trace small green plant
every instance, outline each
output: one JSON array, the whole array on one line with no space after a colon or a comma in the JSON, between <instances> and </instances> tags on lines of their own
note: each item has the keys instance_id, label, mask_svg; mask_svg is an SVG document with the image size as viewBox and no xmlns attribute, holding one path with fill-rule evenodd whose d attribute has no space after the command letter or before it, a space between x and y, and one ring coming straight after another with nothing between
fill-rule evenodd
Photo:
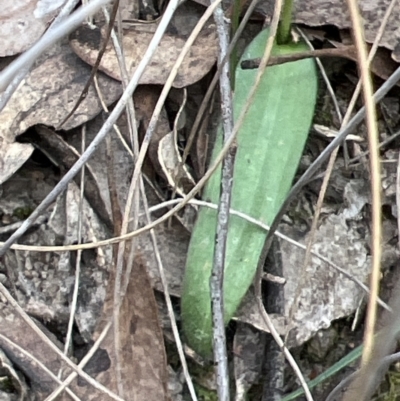
<instances>
[{"instance_id":1,"label":"small green plant","mask_svg":"<svg viewBox=\"0 0 400 401\"><path fill-rule=\"evenodd\" d=\"M262 221L267 224L271 223L290 189L300 159L313 117L317 93L317 75L314 60L304 59L267 68L264 74L237 138L238 146L234 170L232 200L231 207ZM212 350L211 296L209 283L213 260L217 214L215 210L205 208L200 210L192 235L188 252L183 286L182 303L183 330L187 341L194 350L205 357L210 357ZM225 324L231 319L252 282L267 232L236 216L230 216L225 264L224 291ZM256 76L256 70L243 70L239 64L236 70L234 101L234 115L238 116L243 108ZM269 34L268 30L264 30L250 43L241 60L262 57ZM217 170L205 187L203 199L216 203L219 202L221 170ZM273 53L276 56L301 52L307 49L304 43L274 44ZM221 132L212 151L214 159L222 147L222 134Z\"/></svg>"},{"instance_id":2,"label":"small green plant","mask_svg":"<svg viewBox=\"0 0 400 401\"><path fill-rule=\"evenodd\" d=\"M13 216L17 217L20 220L24 220L28 217L29 217L33 210L31 207L26 206L24 207L19 207L13 210Z\"/></svg>"}]
</instances>

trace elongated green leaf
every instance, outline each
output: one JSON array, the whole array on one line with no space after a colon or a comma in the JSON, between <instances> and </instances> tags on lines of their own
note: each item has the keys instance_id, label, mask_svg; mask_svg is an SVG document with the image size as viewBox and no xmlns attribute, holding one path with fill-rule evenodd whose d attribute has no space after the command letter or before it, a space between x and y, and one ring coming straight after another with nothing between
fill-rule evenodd
<instances>
[{"instance_id":1,"label":"elongated green leaf","mask_svg":"<svg viewBox=\"0 0 400 401\"><path fill-rule=\"evenodd\" d=\"M289 190L298 165L313 117L317 91L317 76L313 59L307 59L267 68L238 136L238 149L236 157L232 198L232 207L270 225ZM191 239L187 259L182 298L182 317L185 336L190 346L203 356L210 356L212 348L211 303L209 282L213 260L217 211L205 208L200 211ZM237 216L231 216L229 225L224 284L225 323L231 319L252 282L260 255L266 236L265 232ZM236 73L236 89L234 95L234 115L238 116L245 103L256 76L256 70L242 70L239 63ZM268 31L263 31L252 41L241 60L259 57L263 55L268 35ZM218 203L219 199L221 170L218 170L206 186L203 197L207 201ZM307 49L304 44L275 45L273 51L274 55L295 53ZM213 153L214 158L221 149L222 135L219 135Z\"/></svg>"}]
</instances>

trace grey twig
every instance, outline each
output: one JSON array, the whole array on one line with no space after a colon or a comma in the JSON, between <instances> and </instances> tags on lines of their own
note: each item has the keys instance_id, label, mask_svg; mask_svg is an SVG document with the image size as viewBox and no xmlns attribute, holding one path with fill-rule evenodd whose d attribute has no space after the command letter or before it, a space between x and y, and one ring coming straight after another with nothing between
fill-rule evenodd
<instances>
[{"instance_id":1,"label":"grey twig","mask_svg":"<svg viewBox=\"0 0 400 401\"><path fill-rule=\"evenodd\" d=\"M228 232L229 214L233 181L233 174L236 149L234 142L222 162L221 190L219 206L218 207L216 236L213 266L210 281L210 286L212 309L213 333L213 344L214 360L216 367L218 401L229 401L229 378L224 319L224 306L223 289L226 249ZM229 60L223 64L220 77L220 87L221 99L222 121L224 136L225 143L233 133L233 109L232 94L230 78L230 65ZM221 65L226 57L229 45L229 29L224 20L224 13L220 5L214 10L214 19L216 23L220 50L218 58L218 64Z\"/></svg>"}]
</instances>

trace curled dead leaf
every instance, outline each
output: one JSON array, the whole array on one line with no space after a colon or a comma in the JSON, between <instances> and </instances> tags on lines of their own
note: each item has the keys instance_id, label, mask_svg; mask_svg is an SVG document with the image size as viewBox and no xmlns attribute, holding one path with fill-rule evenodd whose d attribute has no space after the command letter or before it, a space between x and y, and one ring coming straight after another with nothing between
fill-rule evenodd
<instances>
[{"instance_id":1,"label":"curled dead leaf","mask_svg":"<svg viewBox=\"0 0 400 401\"><path fill-rule=\"evenodd\" d=\"M158 152L159 162L166 178L167 178L169 184L179 195L184 196L194 187L195 181L188 170L187 166L182 163L182 159L177 146L176 137L173 131L169 133L160 140Z\"/></svg>"}]
</instances>

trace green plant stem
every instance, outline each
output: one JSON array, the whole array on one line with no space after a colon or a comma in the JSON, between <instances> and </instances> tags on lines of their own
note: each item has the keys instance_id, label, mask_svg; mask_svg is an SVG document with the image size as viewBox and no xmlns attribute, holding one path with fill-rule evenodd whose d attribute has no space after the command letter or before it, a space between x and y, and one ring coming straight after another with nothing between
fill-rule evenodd
<instances>
[{"instance_id":1,"label":"green plant stem","mask_svg":"<svg viewBox=\"0 0 400 401\"><path fill-rule=\"evenodd\" d=\"M293 0L285 0L283 6L280 23L279 24L276 38L278 45L288 44L290 41L291 25L292 21L293 5Z\"/></svg>"},{"instance_id":2,"label":"green plant stem","mask_svg":"<svg viewBox=\"0 0 400 401\"><path fill-rule=\"evenodd\" d=\"M231 38L235 35L239 25L239 18L241 13L242 5L242 0L234 0L232 8L231 29ZM230 58L230 66L231 86L233 92L235 88L235 73L237 65L239 60L236 45L232 50Z\"/></svg>"}]
</instances>

